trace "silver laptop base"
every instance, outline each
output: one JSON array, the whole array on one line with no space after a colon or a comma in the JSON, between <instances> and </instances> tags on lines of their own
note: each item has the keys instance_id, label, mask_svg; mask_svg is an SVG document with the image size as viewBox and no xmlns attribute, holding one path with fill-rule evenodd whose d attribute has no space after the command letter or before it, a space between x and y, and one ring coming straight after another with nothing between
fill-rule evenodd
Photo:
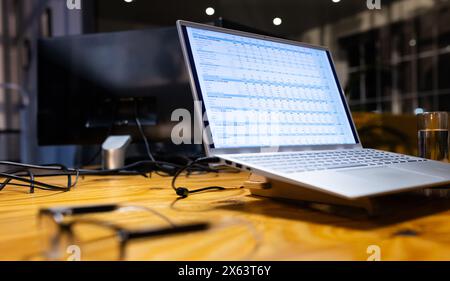
<instances>
[{"instance_id":1,"label":"silver laptop base","mask_svg":"<svg viewBox=\"0 0 450 281\"><path fill-rule=\"evenodd\" d=\"M244 183L244 187L250 190L252 195L289 200L302 201L326 204L334 205L347 206L365 209L369 215L375 215L374 205L371 199L367 198L356 200L348 200L330 195L325 193L316 191L296 185L291 184L275 180L269 179L265 177L254 174L251 174L248 180Z\"/></svg>"},{"instance_id":2,"label":"silver laptop base","mask_svg":"<svg viewBox=\"0 0 450 281\"><path fill-rule=\"evenodd\" d=\"M450 209L450 203L449 196L430 196L429 189L425 192L422 190L397 194L374 197L370 197L354 200L349 200L299 186L275 180L269 179L263 176L251 174L249 178L244 184L244 188L249 189L252 195L257 196L276 199L280 199L286 201L301 203L307 203L308 207L327 213L342 215L352 215L356 213L356 209L363 210L368 217L373 217L406 212L410 212L411 208L416 210L420 205L430 212ZM440 190L436 189L432 192L447 191L449 190L444 188Z\"/></svg>"}]
</instances>

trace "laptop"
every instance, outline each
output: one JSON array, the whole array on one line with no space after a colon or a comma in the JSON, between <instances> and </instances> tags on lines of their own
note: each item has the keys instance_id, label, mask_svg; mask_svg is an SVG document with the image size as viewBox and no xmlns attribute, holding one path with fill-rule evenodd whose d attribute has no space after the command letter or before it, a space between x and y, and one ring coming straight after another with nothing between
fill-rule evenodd
<instances>
[{"instance_id":1,"label":"laptop","mask_svg":"<svg viewBox=\"0 0 450 281\"><path fill-rule=\"evenodd\" d=\"M193 97L201 106L196 106L197 116L196 124L204 129L202 140L208 156L218 157L225 164L275 180L296 185L347 199L356 199L450 184L450 164L395 153L363 148L336 73L330 52L325 48L292 41L178 20L177 25L184 55L189 72Z\"/></svg>"}]
</instances>

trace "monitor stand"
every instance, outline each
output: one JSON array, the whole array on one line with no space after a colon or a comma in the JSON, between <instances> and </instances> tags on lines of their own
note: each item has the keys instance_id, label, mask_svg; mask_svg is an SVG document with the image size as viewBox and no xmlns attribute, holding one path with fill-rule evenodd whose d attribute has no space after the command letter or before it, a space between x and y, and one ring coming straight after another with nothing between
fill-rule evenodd
<instances>
[{"instance_id":1,"label":"monitor stand","mask_svg":"<svg viewBox=\"0 0 450 281\"><path fill-rule=\"evenodd\" d=\"M124 135L120 136L109 136L102 145L102 170L111 170L123 168L125 164L125 158L127 149L130 144L132 139L130 135Z\"/></svg>"}]
</instances>

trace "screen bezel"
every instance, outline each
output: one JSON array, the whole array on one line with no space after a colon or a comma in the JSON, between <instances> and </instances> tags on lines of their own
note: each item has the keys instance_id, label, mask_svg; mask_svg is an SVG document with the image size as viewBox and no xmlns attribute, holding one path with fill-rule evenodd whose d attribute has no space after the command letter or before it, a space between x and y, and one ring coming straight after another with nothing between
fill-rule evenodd
<instances>
[{"instance_id":1,"label":"screen bezel","mask_svg":"<svg viewBox=\"0 0 450 281\"><path fill-rule=\"evenodd\" d=\"M204 133L202 139L207 155L246 153L257 153L269 151L281 152L286 151L326 150L337 149L349 149L362 148L360 140L343 91L338 79L333 60L330 52L327 48L298 42L294 41L261 35L202 24L178 20L177 25L183 53L190 78L191 90L195 101L201 101L202 107L196 107L197 119L195 124L201 124L202 130L209 127L209 121L203 99L203 94L201 89L189 38L187 31L187 27L195 28L235 35L258 39L267 40L275 42L316 49L326 51L337 87L350 125L355 142L355 144L338 144L316 145L286 145L274 147L263 146L251 147L239 147L217 148L213 144L208 144L208 135Z\"/></svg>"}]
</instances>

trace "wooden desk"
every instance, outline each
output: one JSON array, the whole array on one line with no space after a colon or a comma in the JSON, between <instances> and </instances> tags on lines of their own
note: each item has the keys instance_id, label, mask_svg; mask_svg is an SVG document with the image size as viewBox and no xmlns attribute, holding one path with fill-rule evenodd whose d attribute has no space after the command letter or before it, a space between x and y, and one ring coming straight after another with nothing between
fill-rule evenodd
<instances>
[{"instance_id":1,"label":"wooden desk","mask_svg":"<svg viewBox=\"0 0 450 281\"><path fill-rule=\"evenodd\" d=\"M148 206L162 213L178 223L197 221L209 221L214 222L231 221L246 222L249 232L240 227L221 230L219 235L212 230L208 232L154 239L140 242L136 256L132 250L129 259L167 260L238 260L242 259L263 260L367 260L368 256L367 250L370 245L380 246L382 260L450 260L450 212L445 210L450 208L441 208L437 211L416 213L414 207L394 216L372 220L363 217L351 219L323 213L295 205L278 202L269 199L252 197L247 190L239 189L248 174L205 175L180 178L180 183L189 187L219 184L233 189L221 192L211 192L200 194L178 201L173 205L176 196L170 186L170 178L154 176L150 179L138 176L106 177L84 177L74 190L65 193L45 191L38 191L34 194L28 194L26 188L8 187L0 193L0 260L25 260L36 254L42 242L42 236L37 225L36 215L40 207L86 204L119 203Z\"/></svg>"}]
</instances>

